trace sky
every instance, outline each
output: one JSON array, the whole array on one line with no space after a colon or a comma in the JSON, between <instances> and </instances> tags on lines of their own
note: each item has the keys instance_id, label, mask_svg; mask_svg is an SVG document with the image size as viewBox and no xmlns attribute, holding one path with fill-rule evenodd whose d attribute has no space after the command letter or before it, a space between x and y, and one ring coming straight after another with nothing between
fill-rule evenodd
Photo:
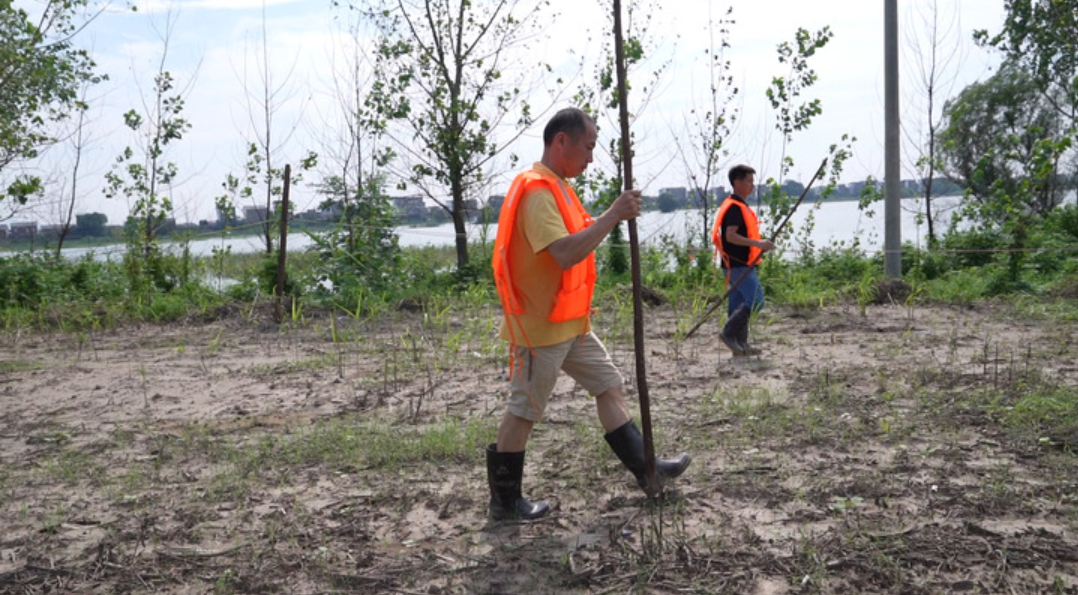
<instances>
[{"instance_id":1,"label":"sky","mask_svg":"<svg viewBox=\"0 0 1078 595\"><path fill-rule=\"evenodd\" d=\"M293 163L325 141L340 125L335 116L337 73L352 43L346 29L354 17L326 0L155 0L138 2L138 11L127 10L119 1L89 24L77 40L90 51L109 80L90 89L84 148L77 176L73 175L74 151L70 142L58 144L28 168L49 181L48 197L12 220L36 219L42 224L59 222L59 196L67 196L76 177L76 213L103 212L113 224L121 222L132 207L127 197L104 198L104 178L122 149L136 140L123 125L123 112L143 108L150 97L153 75L162 62L185 97L184 112L192 127L166 154L180 171L171 193L177 221L215 220L214 201L228 175L242 172L246 146L259 126L248 114L257 113L265 62L275 94L273 124L278 163ZM630 75L635 88L648 88L648 102L636 104L634 175L645 194L656 195L662 187L689 186L685 140L687 116L709 97L705 50L720 37L714 23L728 19L729 45L722 53L738 91L727 109L735 118L717 185L722 185L727 167L742 162L755 166L758 180L778 175L783 155L795 162L787 177L807 182L831 145L848 135L857 139L840 181L859 181L884 175L884 0L847 0L813 3L802 0L681 0L641 5L645 14L652 6L645 46L648 59ZM912 162L918 135L925 125L924 94L917 83L934 3L941 33L940 50L949 59L940 78L944 97L953 97L968 84L989 77L999 57L971 43L974 29L998 30L1003 21L1003 0L900 0L899 21L904 163ZM545 59L572 86L594 78L594 66L576 67L580 60L598 60L609 24L603 3L554 0L541 13L548 19L547 40L520 58L519 65ZM779 64L775 48L801 28L814 32L829 26L834 38L808 62L819 78L801 97L820 100L824 112L785 146L764 92L774 76L789 77L788 65ZM542 118L508 147L525 165L541 157ZM328 172L313 170L292 192L299 210L315 207L320 200L311 184ZM484 194L503 194L514 173L505 159L497 161ZM565 94L555 100L537 91L531 102L547 116L570 103ZM613 118L599 123L608 135L616 131ZM610 168L609 161L599 154L592 168ZM268 41L268 59L263 63L263 29ZM902 177L915 177L907 164ZM14 2L30 8L35 2Z\"/></svg>"}]
</instances>

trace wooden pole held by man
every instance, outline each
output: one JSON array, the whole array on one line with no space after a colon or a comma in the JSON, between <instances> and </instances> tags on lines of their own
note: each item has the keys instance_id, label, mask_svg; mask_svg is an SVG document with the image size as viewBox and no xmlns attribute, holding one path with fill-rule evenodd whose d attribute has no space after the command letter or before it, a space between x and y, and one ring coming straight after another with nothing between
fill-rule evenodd
<instances>
[{"instance_id":1,"label":"wooden pole held by man","mask_svg":"<svg viewBox=\"0 0 1078 595\"><path fill-rule=\"evenodd\" d=\"M646 493L651 497L657 496L659 488L655 473L655 461L646 370L643 319L642 287L638 233L635 219L628 219L630 245L634 319L634 344L637 386L639 397L647 481ZM615 59L616 66L619 118L621 130L621 151L623 167L623 190L631 190L633 186L631 137L629 131L627 93L627 74L621 18L621 0L613 0L614 19Z\"/></svg>"}]
</instances>

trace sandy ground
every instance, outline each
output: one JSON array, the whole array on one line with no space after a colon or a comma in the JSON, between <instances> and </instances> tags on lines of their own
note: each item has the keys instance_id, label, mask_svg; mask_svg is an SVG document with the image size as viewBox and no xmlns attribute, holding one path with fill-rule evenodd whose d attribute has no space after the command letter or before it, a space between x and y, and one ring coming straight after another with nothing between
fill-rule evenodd
<instances>
[{"instance_id":1,"label":"sandy ground","mask_svg":"<svg viewBox=\"0 0 1078 595\"><path fill-rule=\"evenodd\" d=\"M533 523L490 523L486 517L487 494L481 446L444 458L342 461L343 444L383 435L415 436L446 425L492 429L501 415L506 351L493 337L496 312L479 312L470 321L444 312L398 312L388 319L362 322L313 312L284 325L269 324L267 312L236 310L182 323L82 333L9 333L0 352L0 593L884 593L1078 593L1078 466L1071 448L1078 435L1043 436L1002 423L1027 387L1074 397L1078 386L1078 346L1074 325L1018 317L1004 306L948 307L878 305L805 311L769 309L753 324L753 338L762 355L737 361L721 348L711 322L689 340L679 338L695 319L666 305L646 311L648 383L658 453L689 451L695 463L656 503L645 498L605 446L589 400L568 378L559 382L546 422L539 426L529 447L525 492L552 502L553 515ZM630 314L606 304L596 324L637 399Z\"/></svg>"}]
</instances>

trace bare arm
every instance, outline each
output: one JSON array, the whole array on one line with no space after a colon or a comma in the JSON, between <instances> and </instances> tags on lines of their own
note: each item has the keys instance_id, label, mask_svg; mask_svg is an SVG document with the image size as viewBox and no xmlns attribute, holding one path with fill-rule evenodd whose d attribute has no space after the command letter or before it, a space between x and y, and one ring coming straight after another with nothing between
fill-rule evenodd
<instances>
[{"instance_id":1,"label":"bare arm","mask_svg":"<svg viewBox=\"0 0 1078 595\"><path fill-rule=\"evenodd\" d=\"M774 248L774 243L770 240L765 239L757 240L750 239L738 233L738 226L728 226L725 230L725 239L732 244L742 246L755 247L766 253Z\"/></svg>"},{"instance_id":2,"label":"bare arm","mask_svg":"<svg viewBox=\"0 0 1078 595\"><path fill-rule=\"evenodd\" d=\"M567 270L591 254L620 221L634 218L639 215L641 206L641 192L637 190L630 190L621 194L605 212L593 221L592 225L576 233L562 238L550 244L546 249L562 270Z\"/></svg>"}]
</instances>

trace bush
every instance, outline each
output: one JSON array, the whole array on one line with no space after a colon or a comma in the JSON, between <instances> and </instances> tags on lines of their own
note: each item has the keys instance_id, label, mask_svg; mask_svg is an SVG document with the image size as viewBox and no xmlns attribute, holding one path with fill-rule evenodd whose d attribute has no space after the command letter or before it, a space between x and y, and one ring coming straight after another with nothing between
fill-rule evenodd
<instances>
[{"instance_id":1,"label":"bush","mask_svg":"<svg viewBox=\"0 0 1078 595\"><path fill-rule=\"evenodd\" d=\"M860 249L855 248L830 249L826 248L815 254L814 258L815 262L812 266L818 274L835 284L842 285L856 285L868 274L873 270L882 270L882 262L877 259L868 259Z\"/></svg>"},{"instance_id":2,"label":"bush","mask_svg":"<svg viewBox=\"0 0 1078 595\"><path fill-rule=\"evenodd\" d=\"M993 262L996 258L998 249L1009 244L1008 240L1003 233L996 229L986 230L975 230L953 231L944 237L941 245L942 251L949 252L955 268L968 268L985 266Z\"/></svg>"},{"instance_id":3,"label":"bush","mask_svg":"<svg viewBox=\"0 0 1078 595\"><path fill-rule=\"evenodd\" d=\"M257 287L263 292L269 295L275 295L278 281L279 256L275 253L266 257L260 262L257 273ZM297 280L290 267L286 265L285 272L285 280L283 288L284 294L295 297L299 297L303 294L301 284Z\"/></svg>"},{"instance_id":4,"label":"bush","mask_svg":"<svg viewBox=\"0 0 1078 595\"><path fill-rule=\"evenodd\" d=\"M912 258L912 262L907 263L907 258L903 259L904 274L924 280L932 280L939 279L952 270L953 261L950 255L942 252L913 250L909 254Z\"/></svg>"},{"instance_id":5,"label":"bush","mask_svg":"<svg viewBox=\"0 0 1078 595\"><path fill-rule=\"evenodd\" d=\"M1047 215L1044 222L1044 228L1046 232L1064 236L1069 243L1073 245L1078 239L1078 204L1068 204L1057 208Z\"/></svg>"},{"instance_id":6,"label":"bush","mask_svg":"<svg viewBox=\"0 0 1078 595\"><path fill-rule=\"evenodd\" d=\"M91 255L74 262L43 255L18 255L10 258L0 258L0 306L9 307L37 308L53 304L69 304L107 300L121 301L124 297L122 272L118 266L111 263L95 261Z\"/></svg>"},{"instance_id":7,"label":"bush","mask_svg":"<svg viewBox=\"0 0 1078 595\"><path fill-rule=\"evenodd\" d=\"M47 282L46 277L52 267L45 259L20 255L7 259L0 259L0 304L7 306L15 306L29 308L33 308L41 304L45 300Z\"/></svg>"},{"instance_id":8,"label":"bush","mask_svg":"<svg viewBox=\"0 0 1078 595\"><path fill-rule=\"evenodd\" d=\"M653 288L672 290L676 293L693 292L716 293L722 290L722 280L719 269L713 264L713 252L709 249L699 249L696 245L680 245L672 236L665 234L660 236L659 247L646 246L641 249L641 268L644 285Z\"/></svg>"}]
</instances>

